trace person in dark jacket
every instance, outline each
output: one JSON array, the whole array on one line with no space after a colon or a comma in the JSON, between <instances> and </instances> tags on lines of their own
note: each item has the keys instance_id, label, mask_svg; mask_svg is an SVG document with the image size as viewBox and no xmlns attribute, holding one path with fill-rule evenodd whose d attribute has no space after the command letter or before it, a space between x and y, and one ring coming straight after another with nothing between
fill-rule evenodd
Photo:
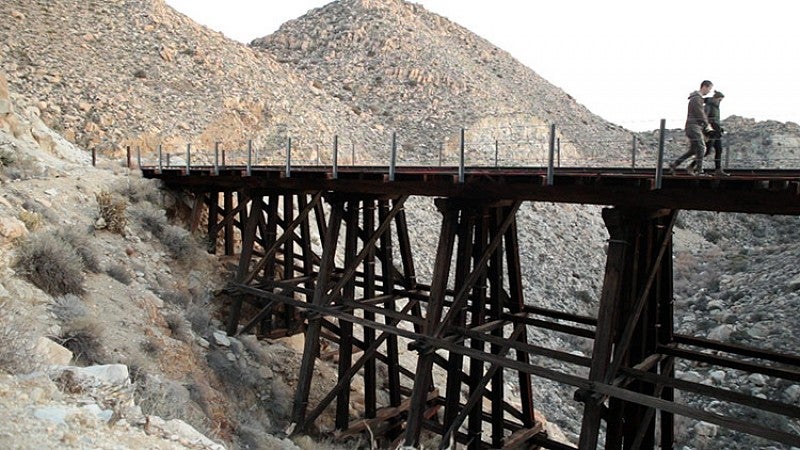
<instances>
[{"instance_id":1,"label":"person in dark jacket","mask_svg":"<svg viewBox=\"0 0 800 450\"><path fill-rule=\"evenodd\" d=\"M699 90L692 92L688 98L688 104L687 119L685 125L685 131L686 135L689 140L689 150L668 166L673 175L677 167L692 155L694 155L694 168L690 167L687 171L691 174L701 175L703 158L706 151L704 131L711 131L708 118L705 111L705 107L703 97L709 94L713 87L713 83L708 80L703 80Z\"/></svg>"},{"instance_id":2,"label":"person in dark jacket","mask_svg":"<svg viewBox=\"0 0 800 450\"><path fill-rule=\"evenodd\" d=\"M706 155L708 155L713 147L715 153L714 157L715 169L715 175L720 176L727 176L728 174L722 170L721 164L722 148L721 138L723 131L720 118L720 101L724 98L724 94L719 91L715 91L714 95L705 99L705 109L712 131L707 134L706 141Z\"/></svg>"}]
</instances>

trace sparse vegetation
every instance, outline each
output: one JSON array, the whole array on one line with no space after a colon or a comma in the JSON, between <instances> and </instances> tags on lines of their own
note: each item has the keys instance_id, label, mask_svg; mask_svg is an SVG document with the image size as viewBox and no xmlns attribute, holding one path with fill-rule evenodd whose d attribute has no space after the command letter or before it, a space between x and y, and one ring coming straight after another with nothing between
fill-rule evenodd
<instances>
[{"instance_id":1,"label":"sparse vegetation","mask_svg":"<svg viewBox=\"0 0 800 450\"><path fill-rule=\"evenodd\" d=\"M175 226L168 226L163 231L159 237L160 240L174 259L184 262L191 260L198 253L199 245L188 231Z\"/></svg>"},{"instance_id":2,"label":"sparse vegetation","mask_svg":"<svg viewBox=\"0 0 800 450\"><path fill-rule=\"evenodd\" d=\"M148 203L155 204L159 204L161 197L158 181L141 178L125 177L116 187L115 192L129 200L131 204Z\"/></svg>"},{"instance_id":3,"label":"sparse vegetation","mask_svg":"<svg viewBox=\"0 0 800 450\"><path fill-rule=\"evenodd\" d=\"M88 236L92 231L88 230L82 231L77 225L72 227L60 228L56 231L56 235L61 239L71 245L75 250L82 260L86 269L94 273L98 273L101 271L100 262L95 250L95 246Z\"/></svg>"},{"instance_id":4,"label":"sparse vegetation","mask_svg":"<svg viewBox=\"0 0 800 450\"><path fill-rule=\"evenodd\" d=\"M130 212L132 217L142 228L142 229L151 233L155 236L160 236L168 225L167 219L164 210L156 207L150 203L141 203L132 207Z\"/></svg>"},{"instance_id":5,"label":"sparse vegetation","mask_svg":"<svg viewBox=\"0 0 800 450\"><path fill-rule=\"evenodd\" d=\"M164 210L158 208L149 203L143 203L131 209L131 214L144 230L154 234L165 247L171 256L176 260L185 262L197 255L202 244L187 231L182 228L168 224Z\"/></svg>"},{"instance_id":6,"label":"sparse vegetation","mask_svg":"<svg viewBox=\"0 0 800 450\"><path fill-rule=\"evenodd\" d=\"M37 232L30 235L28 239L20 246L16 263L16 269L35 285L52 296L62 296L68 294L82 295L84 278L83 274L84 264L82 259L73 246L58 237L45 232Z\"/></svg>"},{"instance_id":7,"label":"sparse vegetation","mask_svg":"<svg viewBox=\"0 0 800 450\"><path fill-rule=\"evenodd\" d=\"M183 290L175 289L170 289L158 293L158 296L163 300L167 302L181 307L185 307L191 303L192 299L188 292Z\"/></svg>"},{"instance_id":8,"label":"sparse vegetation","mask_svg":"<svg viewBox=\"0 0 800 450\"><path fill-rule=\"evenodd\" d=\"M87 315L88 311L81 298L73 294L67 294L55 298L49 309L61 323L68 323L77 319L83 318Z\"/></svg>"},{"instance_id":9,"label":"sparse vegetation","mask_svg":"<svg viewBox=\"0 0 800 450\"><path fill-rule=\"evenodd\" d=\"M41 228L43 222L42 217L39 213L33 212L23 209L19 214L19 219L25 224L26 228L30 231L35 231Z\"/></svg>"},{"instance_id":10,"label":"sparse vegetation","mask_svg":"<svg viewBox=\"0 0 800 450\"><path fill-rule=\"evenodd\" d=\"M191 342L192 336L190 326L185 318L178 313L172 312L164 315L164 318L171 332L173 338L181 341L187 343Z\"/></svg>"},{"instance_id":11,"label":"sparse vegetation","mask_svg":"<svg viewBox=\"0 0 800 450\"><path fill-rule=\"evenodd\" d=\"M156 338L151 336L146 339L140 343L140 347L142 351L146 354L151 357L157 356L162 349L162 345Z\"/></svg>"},{"instance_id":12,"label":"sparse vegetation","mask_svg":"<svg viewBox=\"0 0 800 450\"><path fill-rule=\"evenodd\" d=\"M0 298L0 372L17 373L26 373L36 369L38 365L32 351L35 346L35 337L32 332L33 328L30 319L26 318L20 308L16 306L8 299Z\"/></svg>"},{"instance_id":13,"label":"sparse vegetation","mask_svg":"<svg viewBox=\"0 0 800 450\"><path fill-rule=\"evenodd\" d=\"M102 327L96 322L87 317L81 317L63 324L59 340L63 346L72 351L75 361L83 365L103 364L106 360L106 356L101 343Z\"/></svg>"},{"instance_id":14,"label":"sparse vegetation","mask_svg":"<svg viewBox=\"0 0 800 450\"><path fill-rule=\"evenodd\" d=\"M127 222L126 212L127 206L127 201L119 196L106 191L102 191L96 194L96 199L99 207L100 217L105 221L106 227L109 231L123 235Z\"/></svg>"},{"instance_id":15,"label":"sparse vegetation","mask_svg":"<svg viewBox=\"0 0 800 450\"><path fill-rule=\"evenodd\" d=\"M114 263L107 268L106 273L112 278L116 280L125 285L130 285L133 280L132 276L129 270L122 264L118 263Z\"/></svg>"},{"instance_id":16,"label":"sparse vegetation","mask_svg":"<svg viewBox=\"0 0 800 450\"><path fill-rule=\"evenodd\" d=\"M192 302L187 308L186 313L186 318L189 322L193 331L199 335L205 335L210 326L211 317L207 306Z\"/></svg>"}]
</instances>

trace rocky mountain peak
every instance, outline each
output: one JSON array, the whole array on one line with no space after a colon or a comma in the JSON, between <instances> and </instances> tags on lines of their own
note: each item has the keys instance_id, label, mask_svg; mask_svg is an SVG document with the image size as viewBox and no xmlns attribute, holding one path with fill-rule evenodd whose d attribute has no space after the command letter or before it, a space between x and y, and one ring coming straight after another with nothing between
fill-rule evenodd
<instances>
[{"instance_id":1,"label":"rocky mountain peak","mask_svg":"<svg viewBox=\"0 0 800 450\"><path fill-rule=\"evenodd\" d=\"M593 141L624 141L626 152L630 138L625 131L593 114L563 91L545 80L504 51L466 29L420 6L400 0L346 0L332 3L285 24L275 33L253 41L251 45L311 79L320 89L347 104L356 112L366 112L378 117L389 128L397 130L406 147L422 153L431 153L442 145L454 150L460 128L466 128L471 147L493 152L494 141L506 142L507 156L523 154L528 160L545 145L549 124L557 123L566 154L585 154Z\"/></svg>"}]
</instances>

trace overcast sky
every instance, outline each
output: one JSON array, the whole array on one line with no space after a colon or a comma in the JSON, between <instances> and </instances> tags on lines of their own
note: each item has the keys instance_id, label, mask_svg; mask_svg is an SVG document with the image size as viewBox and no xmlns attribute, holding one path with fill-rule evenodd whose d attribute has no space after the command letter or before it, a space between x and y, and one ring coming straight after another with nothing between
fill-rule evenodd
<instances>
[{"instance_id":1,"label":"overcast sky","mask_svg":"<svg viewBox=\"0 0 800 450\"><path fill-rule=\"evenodd\" d=\"M426 9L449 18L505 50L551 83L561 88L593 112L610 121L634 130L658 129L660 118L667 119L667 128L681 128L685 119L687 96L705 79L710 79L726 96L721 106L722 116L737 115L759 120L800 121L800 0L693 1L689 0L656 1L640 0L601 1L579 0L419 0ZM329 2L324 0L165 0L168 4L198 22L241 42L271 34L283 23Z\"/></svg>"}]
</instances>

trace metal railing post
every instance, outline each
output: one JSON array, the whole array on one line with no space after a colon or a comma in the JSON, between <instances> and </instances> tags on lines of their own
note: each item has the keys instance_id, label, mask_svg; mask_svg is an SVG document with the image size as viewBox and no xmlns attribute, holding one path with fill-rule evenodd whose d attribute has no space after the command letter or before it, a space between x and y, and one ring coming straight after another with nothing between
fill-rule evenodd
<instances>
[{"instance_id":1,"label":"metal railing post","mask_svg":"<svg viewBox=\"0 0 800 450\"><path fill-rule=\"evenodd\" d=\"M631 168L635 170L636 164L636 154L637 146L636 137L633 133L632 135L632 139L631 160Z\"/></svg>"},{"instance_id":2,"label":"metal railing post","mask_svg":"<svg viewBox=\"0 0 800 450\"><path fill-rule=\"evenodd\" d=\"M131 169L131 150L130 146L126 146L126 167L129 169Z\"/></svg>"},{"instance_id":3,"label":"metal railing post","mask_svg":"<svg viewBox=\"0 0 800 450\"><path fill-rule=\"evenodd\" d=\"M662 185L663 169L663 165L665 145L665 119L661 119L660 124L659 142L657 162L655 178L655 185L656 189L661 189Z\"/></svg>"},{"instance_id":4,"label":"metal railing post","mask_svg":"<svg viewBox=\"0 0 800 450\"><path fill-rule=\"evenodd\" d=\"M459 183L463 183L465 180L465 129L461 127L460 138L460 154L459 158L458 181Z\"/></svg>"},{"instance_id":5,"label":"metal railing post","mask_svg":"<svg viewBox=\"0 0 800 450\"><path fill-rule=\"evenodd\" d=\"M158 159L159 173L163 173L163 157L162 146L163 145L159 144L158 149Z\"/></svg>"},{"instance_id":6,"label":"metal railing post","mask_svg":"<svg viewBox=\"0 0 800 450\"><path fill-rule=\"evenodd\" d=\"M248 140L247 153L247 159L246 174L247 176L251 176L252 172L252 140Z\"/></svg>"},{"instance_id":7,"label":"metal railing post","mask_svg":"<svg viewBox=\"0 0 800 450\"><path fill-rule=\"evenodd\" d=\"M560 136L556 141L556 154L557 156L556 167L560 167L561 159L561 155Z\"/></svg>"},{"instance_id":8,"label":"metal railing post","mask_svg":"<svg viewBox=\"0 0 800 450\"><path fill-rule=\"evenodd\" d=\"M395 181L396 159L397 154L396 139L396 132L392 132L392 138L391 157L389 171L389 181Z\"/></svg>"},{"instance_id":9,"label":"metal railing post","mask_svg":"<svg viewBox=\"0 0 800 450\"><path fill-rule=\"evenodd\" d=\"M333 180L338 178L338 135L334 135L333 161L332 176Z\"/></svg>"},{"instance_id":10,"label":"metal railing post","mask_svg":"<svg viewBox=\"0 0 800 450\"><path fill-rule=\"evenodd\" d=\"M291 175L291 157L292 141L291 137L288 138L287 147L286 158L285 177L289 178Z\"/></svg>"},{"instance_id":11,"label":"metal railing post","mask_svg":"<svg viewBox=\"0 0 800 450\"><path fill-rule=\"evenodd\" d=\"M187 143L186 154L186 172L187 176L190 172L191 162L191 143Z\"/></svg>"},{"instance_id":12,"label":"metal railing post","mask_svg":"<svg viewBox=\"0 0 800 450\"><path fill-rule=\"evenodd\" d=\"M214 175L219 175L219 142L215 142L215 146L214 167Z\"/></svg>"},{"instance_id":13,"label":"metal railing post","mask_svg":"<svg viewBox=\"0 0 800 450\"><path fill-rule=\"evenodd\" d=\"M556 143L556 138L555 134L556 130L556 124L551 124L550 130L549 149L548 161L547 174L546 184L551 187L554 183L554 158Z\"/></svg>"}]
</instances>

